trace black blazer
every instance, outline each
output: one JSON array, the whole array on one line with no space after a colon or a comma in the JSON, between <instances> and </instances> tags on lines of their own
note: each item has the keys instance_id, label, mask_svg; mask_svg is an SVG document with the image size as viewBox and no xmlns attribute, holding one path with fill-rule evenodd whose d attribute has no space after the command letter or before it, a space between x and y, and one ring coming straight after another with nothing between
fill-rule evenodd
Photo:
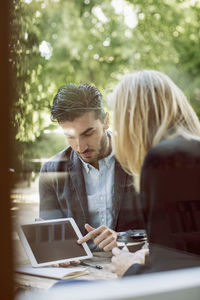
<instances>
[{"instance_id":1,"label":"black blazer","mask_svg":"<svg viewBox=\"0 0 200 300\"><path fill-rule=\"evenodd\" d=\"M74 218L83 235L86 233L84 226L88 221L89 216L87 198L81 162L77 155L70 146L66 149L59 153L43 165L41 170L39 182L40 204L40 217L44 219L48 219L72 217ZM115 161L114 189L115 205L114 204L115 225L114 229L117 231L123 231L133 229L143 228L143 224L141 220L141 211L139 211L137 203L137 194L134 189L132 183L132 178L123 171L119 163Z\"/></svg>"},{"instance_id":2,"label":"black blazer","mask_svg":"<svg viewBox=\"0 0 200 300\"><path fill-rule=\"evenodd\" d=\"M177 137L170 139L164 140L151 149L147 154L142 168L141 177L141 201L146 225L150 248L149 262L145 266L133 265L125 274L130 275L150 272L161 271L194 266L200 266L200 249L200 142L195 140L187 140L181 137Z\"/></svg>"}]
</instances>

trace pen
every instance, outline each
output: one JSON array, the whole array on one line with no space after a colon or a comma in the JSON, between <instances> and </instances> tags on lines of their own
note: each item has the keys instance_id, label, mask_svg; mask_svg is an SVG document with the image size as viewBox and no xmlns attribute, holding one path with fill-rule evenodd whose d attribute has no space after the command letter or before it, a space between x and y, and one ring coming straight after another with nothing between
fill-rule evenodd
<instances>
[{"instance_id":1,"label":"pen","mask_svg":"<svg viewBox=\"0 0 200 300\"><path fill-rule=\"evenodd\" d=\"M103 267L102 266L91 263L89 262L83 261L82 260L81 265L83 265L91 267L98 269L103 269Z\"/></svg>"}]
</instances>

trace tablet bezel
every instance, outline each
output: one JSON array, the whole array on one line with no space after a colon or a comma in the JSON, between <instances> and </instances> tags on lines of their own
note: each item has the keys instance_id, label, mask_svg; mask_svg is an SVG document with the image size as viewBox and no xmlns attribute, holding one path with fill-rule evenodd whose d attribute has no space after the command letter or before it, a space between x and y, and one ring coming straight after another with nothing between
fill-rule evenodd
<instances>
[{"instance_id":1,"label":"tablet bezel","mask_svg":"<svg viewBox=\"0 0 200 300\"><path fill-rule=\"evenodd\" d=\"M87 259L93 257L93 255L90 250L87 244L83 243L82 245L86 253L86 255L84 256L69 258L64 259L60 260L56 260L42 263L38 263L30 246L22 228L22 226L27 225L37 225L45 223L54 224L60 222L70 222L75 232L78 237L77 239L83 237L74 219L72 218L59 218L61 219L56 219L46 220L28 223L20 224L17 229L17 231L23 246L31 263L33 267L40 267L47 266L55 264L73 261L82 260Z\"/></svg>"}]
</instances>

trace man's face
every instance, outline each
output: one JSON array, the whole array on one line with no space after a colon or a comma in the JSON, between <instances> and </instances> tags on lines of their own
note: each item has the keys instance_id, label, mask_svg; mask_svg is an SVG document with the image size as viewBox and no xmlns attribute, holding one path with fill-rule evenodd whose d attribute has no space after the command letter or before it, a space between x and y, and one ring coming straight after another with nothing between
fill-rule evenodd
<instances>
[{"instance_id":1,"label":"man's face","mask_svg":"<svg viewBox=\"0 0 200 300\"><path fill-rule=\"evenodd\" d=\"M95 112L90 111L77 118L72 121L65 121L60 124L68 141L69 144L72 148L84 161L93 165L97 165L96 164L98 160L106 149L104 149L107 145L107 136L104 130L108 129L109 124L108 117L107 113L103 124L99 119L95 119Z\"/></svg>"}]
</instances>

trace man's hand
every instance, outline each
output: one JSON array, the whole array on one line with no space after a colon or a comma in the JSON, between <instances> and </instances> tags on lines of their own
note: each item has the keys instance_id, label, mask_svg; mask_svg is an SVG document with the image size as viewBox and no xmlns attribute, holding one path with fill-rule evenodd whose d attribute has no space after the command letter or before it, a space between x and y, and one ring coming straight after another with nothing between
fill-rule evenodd
<instances>
[{"instance_id":1,"label":"man's hand","mask_svg":"<svg viewBox=\"0 0 200 300\"><path fill-rule=\"evenodd\" d=\"M81 244L88 241L93 238L94 238L94 242L99 248L104 250L105 252L110 251L115 247L117 246L117 242L116 241L117 237L117 233L113 230L108 228L107 226L103 225L95 229L88 224L85 224L85 229L89 232L84 237L78 240L78 243Z\"/></svg>"},{"instance_id":2,"label":"man's hand","mask_svg":"<svg viewBox=\"0 0 200 300\"><path fill-rule=\"evenodd\" d=\"M70 262L66 262L58 264L54 264L51 266L56 267L67 267L73 265L79 265L80 263L80 261L72 261Z\"/></svg>"},{"instance_id":3,"label":"man's hand","mask_svg":"<svg viewBox=\"0 0 200 300\"><path fill-rule=\"evenodd\" d=\"M113 256L112 259L112 265L111 270L112 272L117 274L119 276L117 277L122 277L127 270L128 270L130 266L137 263L138 264L145 264L145 259L148 254L149 254L149 250L147 249L142 249L135 252L133 253L127 251L129 250L120 250L120 249L116 247L112 249Z\"/></svg>"}]
</instances>

